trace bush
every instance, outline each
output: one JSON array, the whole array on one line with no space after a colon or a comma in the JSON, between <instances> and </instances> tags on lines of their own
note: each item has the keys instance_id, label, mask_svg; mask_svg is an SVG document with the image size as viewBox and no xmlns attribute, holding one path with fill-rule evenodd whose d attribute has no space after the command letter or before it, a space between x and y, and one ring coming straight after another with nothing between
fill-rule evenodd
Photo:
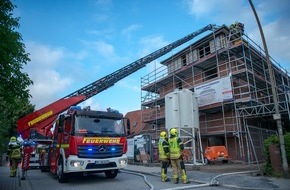
<instances>
[{"instance_id":1,"label":"bush","mask_svg":"<svg viewBox=\"0 0 290 190\"><path fill-rule=\"evenodd\" d=\"M270 176L276 175L273 173L273 169L271 163L269 150L269 146L273 144L277 144L280 149L280 145L279 136L277 135L271 135L271 136L267 138L264 142L265 161L266 162L265 167L265 171L264 171L266 175L272 175ZM286 133L284 136L285 148L286 156L288 164L289 166L290 160L290 133Z\"/></svg>"}]
</instances>

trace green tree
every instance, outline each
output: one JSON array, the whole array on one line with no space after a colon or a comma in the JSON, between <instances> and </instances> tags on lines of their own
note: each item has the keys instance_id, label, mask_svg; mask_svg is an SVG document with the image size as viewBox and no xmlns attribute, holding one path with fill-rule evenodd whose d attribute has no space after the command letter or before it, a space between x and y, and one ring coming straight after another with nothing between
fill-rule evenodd
<instances>
[{"instance_id":1,"label":"green tree","mask_svg":"<svg viewBox=\"0 0 290 190\"><path fill-rule=\"evenodd\" d=\"M13 11L16 6L12 4L9 0L0 0L0 58L1 56L0 63L0 95L1 101L6 101L10 103L15 103L15 99L26 99L30 97L29 91L27 87L33 83L27 73L22 72L23 65L30 61L29 54L25 52L25 46L22 42L22 37L20 33L15 30L19 27L19 17L13 18Z\"/></svg>"},{"instance_id":2,"label":"green tree","mask_svg":"<svg viewBox=\"0 0 290 190\"><path fill-rule=\"evenodd\" d=\"M5 152L7 147L6 147L10 137L17 134L16 125L18 120L23 117L34 111L35 107L26 100L20 99L22 100L17 100L17 104L11 104L3 101L1 102L0 100L0 107L3 107L2 112L0 112L0 122L1 120L0 129L0 153Z\"/></svg>"},{"instance_id":3,"label":"green tree","mask_svg":"<svg viewBox=\"0 0 290 190\"><path fill-rule=\"evenodd\" d=\"M272 169L270 154L269 149L270 145L275 144L280 148L280 144L279 137L276 135L270 135L264 142L264 147L265 157L266 164L264 170L265 168L265 173L268 175L272 175L277 176L277 174L273 173L273 167ZM290 157L290 133L286 133L284 136L285 142L285 147L287 160L289 163Z\"/></svg>"},{"instance_id":4,"label":"green tree","mask_svg":"<svg viewBox=\"0 0 290 190\"><path fill-rule=\"evenodd\" d=\"M0 0L0 74L0 123L0 164L1 162L1 153L5 151L8 140L11 135L16 135L17 120L22 117L34 111L34 106L29 103L30 94L29 91L28 86L33 84L33 82L29 77L27 73L23 72L23 66L27 64L30 61L29 54L25 52L25 46L22 42L22 35L16 30L20 27L19 22L20 17L13 17L13 11L16 6L11 3L10 0Z\"/></svg>"}]
</instances>

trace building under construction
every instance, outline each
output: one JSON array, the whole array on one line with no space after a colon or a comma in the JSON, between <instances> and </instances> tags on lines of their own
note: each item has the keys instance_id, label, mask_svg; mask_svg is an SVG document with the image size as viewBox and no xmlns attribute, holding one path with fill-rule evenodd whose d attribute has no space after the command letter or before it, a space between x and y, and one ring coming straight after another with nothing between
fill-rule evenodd
<instances>
[{"instance_id":1,"label":"building under construction","mask_svg":"<svg viewBox=\"0 0 290 190\"><path fill-rule=\"evenodd\" d=\"M201 154L206 146L221 145L226 146L231 159L249 162L264 161L264 141L269 135L276 134L277 128L276 123L273 117L275 110L268 67L264 50L247 36L244 32L242 23L235 23L229 27L225 26L220 27L209 34L191 43L185 48L166 59L161 62L162 67L156 69L147 75L141 78L141 85L142 89L141 100L142 109L141 111L142 129L141 134L150 134L153 140L157 140L161 131L165 129L165 95L177 89L189 89L196 95L198 101L200 145L194 149ZM289 130L289 110L290 78L288 73L277 63L271 57L272 69L274 74L275 90L278 99L279 111L281 115L283 130ZM199 144L198 135L194 140ZM189 141L188 146L192 146L192 142Z\"/></svg>"}]
</instances>

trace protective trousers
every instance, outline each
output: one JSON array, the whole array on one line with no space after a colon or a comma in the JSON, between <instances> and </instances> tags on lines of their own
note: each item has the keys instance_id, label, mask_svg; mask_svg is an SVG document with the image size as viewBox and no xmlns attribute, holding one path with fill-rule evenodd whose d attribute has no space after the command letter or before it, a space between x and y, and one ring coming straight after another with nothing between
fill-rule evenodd
<instances>
[{"instance_id":1,"label":"protective trousers","mask_svg":"<svg viewBox=\"0 0 290 190\"><path fill-rule=\"evenodd\" d=\"M15 177L16 175L16 173L19 161L18 159L10 159L10 175L11 177Z\"/></svg>"},{"instance_id":2,"label":"protective trousers","mask_svg":"<svg viewBox=\"0 0 290 190\"><path fill-rule=\"evenodd\" d=\"M187 176L186 172L185 165L182 159L180 159L180 163L181 171L180 169L181 173L181 178L183 183L188 183Z\"/></svg>"},{"instance_id":3,"label":"protective trousers","mask_svg":"<svg viewBox=\"0 0 290 190\"><path fill-rule=\"evenodd\" d=\"M169 160L164 161L166 160L162 161L161 162L161 180L164 182L170 181L169 180L167 177L167 169L169 164Z\"/></svg>"},{"instance_id":4,"label":"protective trousers","mask_svg":"<svg viewBox=\"0 0 290 190\"><path fill-rule=\"evenodd\" d=\"M178 183L179 179L178 173L180 172L182 181L183 183L187 183L187 176L184 163L183 160L179 159L171 159L171 163L173 171L173 181L174 183Z\"/></svg>"}]
</instances>

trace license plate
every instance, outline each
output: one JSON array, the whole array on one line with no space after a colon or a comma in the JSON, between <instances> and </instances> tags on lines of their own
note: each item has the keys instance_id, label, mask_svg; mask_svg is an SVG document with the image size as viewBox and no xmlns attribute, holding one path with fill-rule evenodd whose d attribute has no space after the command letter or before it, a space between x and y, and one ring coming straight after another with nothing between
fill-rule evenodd
<instances>
[{"instance_id":1,"label":"license plate","mask_svg":"<svg viewBox=\"0 0 290 190\"><path fill-rule=\"evenodd\" d=\"M95 164L105 164L109 163L109 160L97 160L96 159Z\"/></svg>"}]
</instances>

